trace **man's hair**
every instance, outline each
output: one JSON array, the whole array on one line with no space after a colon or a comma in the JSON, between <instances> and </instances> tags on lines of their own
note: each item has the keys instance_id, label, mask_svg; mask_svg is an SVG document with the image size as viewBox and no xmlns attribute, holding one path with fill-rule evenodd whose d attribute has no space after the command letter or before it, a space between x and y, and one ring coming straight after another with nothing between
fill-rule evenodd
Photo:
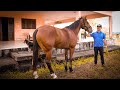
<instances>
[{"instance_id":1,"label":"man's hair","mask_svg":"<svg viewBox=\"0 0 120 90\"><path fill-rule=\"evenodd\" d=\"M97 27L102 27L102 25L100 24L98 24Z\"/></svg>"}]
</instances>

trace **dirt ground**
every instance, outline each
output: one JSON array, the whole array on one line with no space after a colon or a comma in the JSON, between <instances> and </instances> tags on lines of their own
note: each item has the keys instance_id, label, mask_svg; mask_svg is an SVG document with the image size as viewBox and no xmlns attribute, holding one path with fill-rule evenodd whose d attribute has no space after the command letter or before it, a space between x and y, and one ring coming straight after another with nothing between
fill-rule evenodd
<instances>
[{"instance_id":1,"label":"dirt ground","mask_svg":"<svg viewBox=\"0 0 120 90\"><path fill-rule=\"evenodd\" d=\"M120 50L111 52L105 54L105 65L106 66L102 67L101 62L99 57L98 62L96 66L94 66L93 60L94 58L93 57L89 58L86 59L90 62L87 62L86 63L75 66L76 67L72 70L74 70L71 74L70 72L66 72L63 70L57 71L56 74L58 75L58 79L120 79ZM40 77L38 78L43 79L49 79L51 78L49 74L45 74ZM93 59L91 61L89 61L89 59Z\"/></svg>"},{"instance_id":2,"label":"dirt ground","mask_svg":"<svg viewBox=\"0 0 120 90\"><path fill-rule=\"evenodd\" d=\"M77 60L73 61L73 71L71 74L69 71L67 72L64 71L64 64L57 65L55 64L52 65L54 69L56 74L59 77L56 79L120 79L120 50L115 50L117 51L108 52L110 53L105 53L105 66L103 67L102 68L100 58L99 56L98 63L95 67L93 62L94 58L95 57L81 58ZM25 72L21 72L17 71L19 72L9 72L1 73L0 75L0 79L33 79L32 72L32 71ZM40 79L53 79L50 76L49 72L47 68L43 68L38 70L39 78Z\"/></svg>"}]
</instances>

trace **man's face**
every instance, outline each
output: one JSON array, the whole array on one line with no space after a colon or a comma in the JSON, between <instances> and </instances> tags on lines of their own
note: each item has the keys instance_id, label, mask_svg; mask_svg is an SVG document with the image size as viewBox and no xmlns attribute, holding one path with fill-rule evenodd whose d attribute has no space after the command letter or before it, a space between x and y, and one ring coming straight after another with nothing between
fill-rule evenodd
<instances>
[{"instance_id":1,"label":"man's face","mask_svg":"<svg viewBox=\"0 0 120 90\"><path fill-rule=\"evenodd\" d=\"M101 31L102 27L97 27L97 31Z\"/></svg>"}]
</instances>

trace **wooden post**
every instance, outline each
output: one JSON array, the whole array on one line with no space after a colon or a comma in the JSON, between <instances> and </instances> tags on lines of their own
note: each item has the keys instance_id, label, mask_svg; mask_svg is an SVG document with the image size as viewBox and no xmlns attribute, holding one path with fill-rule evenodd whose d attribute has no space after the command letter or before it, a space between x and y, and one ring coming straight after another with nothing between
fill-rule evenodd
<instances>
[{"instance_id":1,"label":"wooden post","mask_svg":"<svg viewBox=\"0 0 120 90\"><path fill-rule=\"evenodd\" d=\"M112 16L109 16L109 38L112 38Z\"/></svg>"},{"instance_id":2,"label":"wooden post","mask_svg":"<svg viewBox=\"0 0 120 90\"><path fill-rule=\"evenodd\" d=\"M78 11L77 16L76 14L76 19L77 21L79 17L80 19L81 15L81 11Z\"/></svg>"},{"instance_id":3,"label":"wooden post","mask_svg":"<svg viewBox=\"0 0 120 90\"><path fill-rule=\"evenodd\" d=\"M81 16L81 11L78 11L76 14L76 20L78 20ZM78 43L81 39L81 30L78 35Z\"/></svg>"}]
</instances>

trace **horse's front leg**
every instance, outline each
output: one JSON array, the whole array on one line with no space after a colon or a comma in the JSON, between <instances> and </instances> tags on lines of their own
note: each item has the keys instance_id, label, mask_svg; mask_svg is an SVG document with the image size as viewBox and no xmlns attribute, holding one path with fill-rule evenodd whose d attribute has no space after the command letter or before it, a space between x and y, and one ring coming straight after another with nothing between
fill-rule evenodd
<instances>
[{"instance_id":1,"label":"horse's front leg","mask_svg":"<svg viewBox=\"0 0 120 90\"><path fill-rule=\"evenodd\" d=\"M68 49L65 49L65 64L64 65L66 73L68 69L67 67L68 57Z\"/></svg>"},{"instance_id":2,"label":"horse's front leg","mask_svg":"<svg viewBox=\"0 0 120 90\"><path fill-rule=\"evenodd\" d=\"M49 50L46 54L46 63L48 68L50 72L50 74L54 79L57 78L57 75L55 74L51 65L51 58L52 52L50 51Z\"/></svg>"},{"instance_id":3,"label":"horse's front leg","mask_svg":"<svg viewBox=\"0 0 120 90\"><path fill-rule=\"evenodd\" d=\"M73 71L72 66L72 59L74 51L74 48L70 48L70 56L69 65L69 69L71 73Z\"/></svg>"}]
</instances>

